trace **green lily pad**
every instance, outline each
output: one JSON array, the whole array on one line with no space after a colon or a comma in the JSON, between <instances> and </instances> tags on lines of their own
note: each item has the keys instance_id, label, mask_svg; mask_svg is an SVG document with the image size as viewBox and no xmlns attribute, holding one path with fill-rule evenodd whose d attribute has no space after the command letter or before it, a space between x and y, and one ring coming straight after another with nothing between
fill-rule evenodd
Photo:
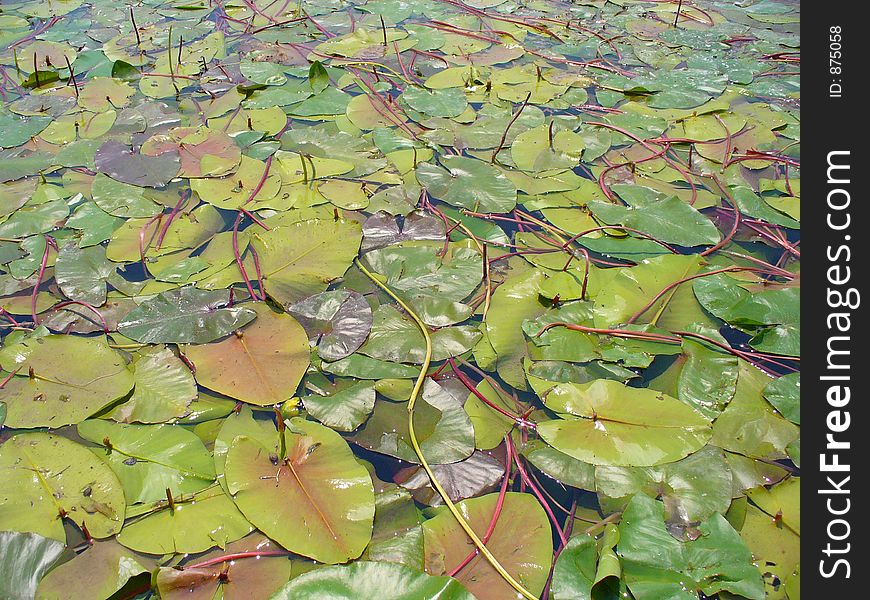
<instances>
[{"instance_id":1,"label":"green lily pad","mask_svg":"<svg viewBox=\"0 0 870 600\"><path fill-rule=\"evenodd\" d=\"M515 207L517 198L516 187L498 168L479 160L458 156L448 156L441 160L442 168L428 163L421 163L415 171L420 184L426 188L432 196L452 205L475 211L501 213L510 211Z\"/></svg>"},{"instance_id":2,"label":"green lily pad","mask_svg":"<svg viewBox=\"0 0 870 600\"><path fill-rule=\"evenodd\" d=\"M341 277L349 267L358 249L361 238L361 227L356 222L340 220L331 222L316 219L297 222L259 233L252 239L252 247L256 248L263 274L263 280L267 294L283 305L287 305L319 292L325 291L327 286Z\"/></svg>"},{"instance_id":3,"label":"green lily pad","mask_svg":"<svg viewBox=\"0 0 870 600\"><path fill-rule=\"evenodd\" d=\"M721 237L719 231L711 221L691 206L673 195L665 199L640 206L625 207L603 202L594 201L589 203L590 210L605 223L613 225L619 224L636 229L664 242L686 246L713 245L719 242Z\"/></svg>"},{"instance_id":4,"label":"green lily pad","mask_svg":"<svg viewBox=\"0 0 870 600\"><path fill-rule=\"evenodd\" d=\"M328 396L310 395L302 398L303 405L308 413L323 424L337 431L353 431L362 424L374 409L376 396L374 387L371 382L361 381L345 389L341 389Z\"/></svg>"},{"instance_id":5,"label":"green lily pad","mask_svg":"<svg viewBox=\"0 0 870 600\"><path fill-rule=\"evenodd\" d=\"M339 435L325 427L299 418L290 420L285 436L287 453L284 458L249 437L238 437L232 444L226 458L225 474L229 491L239 508L258 528L287 549L322 562L334 564L358 557L370 540L374 515L374 493L370 477L364 468L356 462L349 448Z\"/></svg>"},{"instance_id":6,"label":"green lily pad","mask_svg":"<svg viewBox=\"0 0 870 600\"><path fill-rule=\"evenodd\" d=\"M553 573L552 591L555 600L592 600L599 597L613 596L625 591L620 589L621 567L614 548L620 538L616 525L608 524L600 541L587 533L573 536L557 558Z\"/></svg>"},{"instance_id":7,"label":"green lily pad","mask_svg":"<svg viewBox=\"0 0 870 600\"><path fill-rule=\"evenodd\" d=\"M748 363L741 361L736 391L733 400L715 422L712 442L725 449L751 457L774 459L785 458L786 454L785 448L799 436L799 427L788 421L774 411L773 407L762 398L762 392L771 380L766 374Z\"/></svg>"},{"instance_id":8,"label":"green lily pad","mask_svg":"<svg viewBox=\"0 0 870 600\"><path fill-rule=\"evenodd\" d=\"M235 306L231 307L226 306L229 302L229 294L222 291L204 291L189 286L162 293L151 301L142 304L127 315L118 325L119 331L128 337L144 343L207 343L227 335L242 326L252 321L256 316L256 312L248 308Z\"/></svg>"},{"instance_id":9,"label":"green lily pad","mask_svg":"<svg viewBox=\"0 0 870 600\"><path fill-rule=\"evenodd\" d=\"M152 502L166 498L166 488L170 489L174 495L193 493L206 487L216 478L212 458L200 440L189 430L169 425L145 425L121 424L100 420L89 420L78 424L77 431L82 438L104 446L95 452L110 466L123 485L128 504L143 502Z\"/></svg>"},{"instance_id":10,"label":"green lily pad","mask_svg":"<svg viewBox=\"0 0 870 600\"><path fill-rule=\"evenodd\" d=\"M672 397L648 389L632 388L611 380L597 380L587 384L551 384L542 380L529 379L535 390L549 408L561 414L564 418L539 423L537 429L542 438L558 450L583 461L598 465L627 466L650 466L675 461L701 448L709 440L712 433L709 421L703 415Z\"/></svg>"},{"instance_id":11,"label":"green lily pad","mask_svg":"<svg viewBox=\"0 0 870 600\"><path fill-rule=\"evenodd\" d=\"M85 523L94 538L107 538L119 532L124 522L125 510L124 492L118 479L109 468L86 448L62 437L45 433L29 433L15 436L0 447L0 466L5 484L3 496L0 500L0 529L22 532L32 532L60 541L66 540L63 521L58 517L65 515L78 524Z\"/></svg>"},{"instance_id":12,"label":"green lily pad","mask_svg":"<svg viewBox=\"0 0 870 600\"><path fill-rule=\"evenodd\" d=\"M763 395L780 413L793 423L800 425L800 373L792 373L783 376L771 382L764 388Z\"/></svg>"},{"instance_id":13,"label":"green lily pad","mask_svg":"<svg viewBox=\"0 0 870 600\"><path fill-rule=\"evenodd\" d=\"M185 416L189 411L189 405L197 396L196 382L189 368L168 348L159 346L152 349L143 349L133 362L133 372L135 383L132 396L110 414L114 420L124 422L158 423Z\"/></svg>"},{"instance_id":14,"label":"green lily pad","mask_svg":"<svg viewBox=\"0 0 870 600\"><path fill-rule=\"evenodd\" d=\"M667 598L693 600L699 591L709 595L724 591L752 600L763 600L765 596L760 571L752 564L751 554L737 533L720 514L715 514L700 525L701 537L686 543L677 541L667 532L664 522L664 505L642 494L638 494L631 501L623 514L619 527L620 539L617 551L622 561L625 579L632 594L639 600Z\"/></svg>"},{"instance_id":15,"label":"green lily pad","mask_svg":"<svg viewBox=\"0 0 870 600\"><path fill-rule=\"evenodd\" d=\"M372 539L360 559L404 565L423 572L423 532L417 507L409 492L396 485L376 482L375 497L375 515Z\"/></svg>"},{"instance_id":16,"label":"green lily pad","mask_svg":"<svg viewBox=\"0 0 870 600\"><path fill-rule=\"evenodd\" d=\"M428 462L435 464L453 463L471 456L474 450L474 433L472 424L460 401L439 384L427 379L424 385L422 394L414 412L415 429L420 447ZM379 400L375 405L373 414L366 422L364 427L355 433L352 439L356 443L370 450L398 458L410 463L419 464L419 459L411 444L406 409L397 410L395 404Z\"/></svg>"},{"instance_id":17,"label":"green lily pad","mask_svg":"<svg viewBox=\"0 0 870 600\"><path fill-rule=\"evenodd\" d=\"M704 521L715 513L725 513L731 504L732 496L732 475L722 450L708 446L679 461L656 467L621 467L599 466L595 472L595 485L602 509L609 513L623 510L633 495L639 492L660 497L664 503L668 528L672 535L684 537L687 528L698 522Z\"/></svg>"},{"instance_id":18,"label":"green lily pad","mask_svg":"<svg viewBox=\"0 0 870 600\"><path fill-rule=\"evenodd\" d=\"M9 148L16 147L26 142L38 134L48 126L51 121L51 117L21 117L11 114L0 112L0 147Z\"/></svg>"},{"instance_id":19,"label":"green lily pad","mask_svg":"<svg viewBox=\"0 0 870 600\"><path fill-rule=\"evenodd\" d=\"M64 550L64 544L56 540L44 537L34 533L22 533L3 530L0 534L0 594L9 598L22 598L33 597L41 580L61 556Z\"/></svg>"},{"instance_id":20,"label":"green lily pad","mask_svg":"<svg viewBox=\"0 0 870 600\"><path fill-rule=\"evenodd\" d=\"M0 363L4 372L17 372L4 386L4 400L8 411L6 425L14 427L59 427L80 422L128 393L134 385L134 376L120 353L110 348L105 337L90 338L62 335L50 335L26 339L16 348L13 356L0 356Z\"/></svg>"},{"instance_id":21,"label":"green lily pad","mask_svg":"<svg viewBox=\"0 0 870 600\"><path fill-rule=\"evenodd\" d=\"M55 278L64 295L73 300L85 302L95 306L100 306L105 303L107 291L107 278L115 272L115 266L106 257L105 248L101 246L93 246L81 249L76 244L68 244L59 252L55 265Z\"/></svg>"},{"instance_id":22,"label":"green lily pad","mask_svg":"<svg viewBox=\"0 0 870 600\"><path fill-rule=\"evenodd\" d=\"M128 523L117 537L117 541L124 546L138 552L153 554L192 553L202 552L216 546L223 548L253 531L253 527L237 509L230 498L220 488L200 492L189 497L175 499L173 508L165 501L159 507Z\"/></svg>"},{"instance_id":23,"label":"green lily pad","mask_svg":"<svg viewBox=\"0 0 870 600\"><path fill-rule=\"evenodd\" d=\"M459 88L450 88L434 90L429 90L423 87L410 86L404 92L400 98L412 109L431 117L456 117L462 114L468 105L464 91Z\"/></svg>"},{"instance_id":24,"label":"green lily pad","mask_svg":"<svg viewBox=\"0 0 870 600\"><path fill-rule=\"evenodd\" d=\"M353 600L366 597L378 597L384 600L412 600L422 598L437 598L441 600L470 600L474 598L462 585L449 577L439 576L431 576L401 565L383 562L358 561L349 565L335 566L314 570L294 578L271 597L277 600L287 600L309 597L328 597L337 600Z\"/></svg>"}]
</instances>

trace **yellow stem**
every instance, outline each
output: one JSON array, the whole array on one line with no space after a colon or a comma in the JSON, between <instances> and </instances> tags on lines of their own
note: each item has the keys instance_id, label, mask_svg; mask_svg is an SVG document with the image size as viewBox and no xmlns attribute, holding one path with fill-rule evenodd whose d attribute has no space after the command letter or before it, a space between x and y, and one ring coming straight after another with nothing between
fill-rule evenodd
<instances>
[{"instance_id":1,"label":"yellow stem","mask_svg":"<svg viewBox=\"0 0 870 600\"><path fill-rule=\"evenodd\" d=\"M458 523L480 552L505 581L526 600L539 600L532 594L520 583L513 578L486 546L463 517L458 509L440 483L422 452L415 433L413 416L416 402L425 381L432 357L432 342L427 327L420 317L386 285L380 281L369 271L362 264L359 259L355 259L356 266L371 280L399 304L413 319L423 334L426 344L426 352L424 361L408 402L408 417L409 435L412 447L417 455L421 465L427 474L433 486L442 498L446 506Z\"/></svg>"}]
</instances>

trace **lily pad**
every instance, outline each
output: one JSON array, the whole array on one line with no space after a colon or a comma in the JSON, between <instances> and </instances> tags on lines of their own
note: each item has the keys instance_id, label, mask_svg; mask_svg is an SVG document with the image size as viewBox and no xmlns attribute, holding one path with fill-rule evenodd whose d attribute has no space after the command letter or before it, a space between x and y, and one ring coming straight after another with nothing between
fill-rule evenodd
<instances>
[{"instance_id":1,"label":"lily pad","mask_svg":"<svg viewBox=\"0 0 870 600\"><path fill-rule=\"evenodd\" d=\"M415 600L421 598L437 598L441 600L470 600L474 598L462 585L449 577L439 576L431 576L405 566L383 562L358 561L348 565L327 567L306 573L293 579L271 597L277 600L288 600L307 597L328 597L337 600L353 600L366 597L377 597L386 600Z\"/></svg>"},{"instance_id":2,"label":"lily pad","mask_svg":"<svg viewBox=\"0 0 870 600\"><path fill-rule=\"evenodd\" d=\"M508 212L515 207L517 199L516 187L498 168L479 160L458 156L448 156L441 160L442 168L423 162L417 167L416 174L420 184L426 188L432 196L450 204L474 211L499 213Z\"/></svg>"},{"instance_id":3,"label":"lily pad","mask_svg":"<svg viewBox=\"0 0 870 600\"><path fill-rule=\"evenodd\" d=\"M221 593L226 600L239 599L253 594L259 597L269 597L289 579L294 570L294 561L283 555L277 545L260 534L256 533L196 558L190 558L191 564L179 568L161 567L156 576L156 584L161 597L167 600L186 598L196 600L212 600L216 593ZM229 561L219 562L200 567L195 566L231 554L243 554L254 553L250 560ZM269 553L278 553L277 557Z\"/></svg>"},{"instance_id":4,"label":"lily pad","mask_svg":"<svg viewBox=\"0 0 870 600\"><path fill-rule=\"evenodd\" d=\"M9 598L19 598L34 597L39 582L61 556L64 550L64 544L59 541L44 537L34 533L22 533L3 530L0 534L0 594Z\"/></svg>"},{"instance_id":5,"label":"lily pad","mask_svg":"<svg viewBox=\"0 0 870 600\"><path fill-rule=\"evenodd\" d=\"M344 358L359 349L368 335L372 325L372 312L370 306L361 295L356 292L344 290L337 290L313 295L288 307L287 311L300 319L310 337L316 338L318 354L323 360L332 361Z\"/></svg>"},{"instance_id":6,"label":"lily pad","mask_svg":"<svg viewBox=\"0 0 870 600\"><path fill-rule=\"evenodd\" d=\"M724 591L752 600L763 600L765 596L760 572L751 562L751 554L737 533L720 514L715 514L700 525L701 535L697 540L684 543L674 539L665 529L663 504L639 493L628 505L619 525L620 538L618 550L629 589L638 600L668 598L692 600L701 592L708 595Z\"/></svg>"},{"instance_id":7,"label":"lily pad","mask_svg":"<svg viewBox=\"0 0 870 600\"><path fill-rule=\"evenodd\" d=\"M374 493L370 477L364 468L356 462L349 448L339 435L325 427L294 417L285 433L286 455L282 457L254 440L244 436L236 438L227 454L225 471L228 488L240 510L263 532L289 550L325 563L334 564L358 557L370 540L374 515Z\"/></svg>"},{"instance_id":8,"label":"lily pad","mask_svg":"<svg viewBox=\"0 0 870 600\"><path fill-rule=\"evenodd\" d=\"M205 291L190 287L184 287L161 293L151 301L143 304L129 313L118 325L119 331L128 337L144 343L207 343L227 335L256 318L256 312L248 308L236 306L228 307L230 294L222 291Z\"/></svg>"},{"instance_id":9,"label":"lily pad","mask_svg":"<svg viewBox=\"0 0 870 600\"><path fill-rule=\"evenodd\" d=\"M112 419L123 422L159 423L186 415L189 411L189 405L197 396L196 382L190 370L172 351L165 347L142 350L133 363L133 372L135 383L132 396L127 401L112 412Z\"/></svg>"},{"instance_id":10,"label":"lily pad","mask_svg":"<svg viewBox=\"0 0 870 600\"><path fill-rule=\"evenodd\" d=\"M587 384L552 384L539 380L529 379L536 391L548 407L565 417L540 423L537 429L542 438L558 450L583 461L598 465L627 466L648 466L676 461L703 447L712 435L710 423L703 415L676 399L650 389L632 388L611 380L597 380Z\"/></svg>"},{"instance_id":11,"label":"lily pad","mask_svg":"<svg viewBox=\"0 0 870 600\"><path fill-rule=\"evenodd\" d=\"M129 146L117 141L106 141L97 151L94 158L94 162L97 170L120 182L138 186L151 187L161 187L165 185L178 174L180 167L180 159L178 153L169 152L155 157L151 157L132 150Z\"/></svg>"},{"instance_id":12,"label":"lily pad","mask_svg":"<svg viewBox=\"0 0 870 600\"><path fill-rule=\"evenodd\" d=\"M128 503L152 502L166 498L166 488L176 495L195 492L207 487L215 478L214 466L210 455L200 440L188 430L168 425L153 426L116 423L94 419L80 423L76 431L83 438L104 447L96 451L112 469L123 485Z\"/></svg>"},{"instance_id":13,"label":"lily pad","mask_svg":"<svg viewBox=\"0 0 870 600\"><path fill-rule=\"evenodd\" d=\"M255 304L252 309L256 314L256 320L222 340L208 344L186 346L183 351L196 366L198 383L210 389L246 402L262 406L280 403L292 396L309 363L308 339L304 330L294 318L286 314L277 313L264 304Z\"/></svg>"},{"instance_id":14,"label":"lily pad","mask_svg":"<svg viewBox=\"0 0 870 600\"><path fill-rule=\"evenodd\" d=\"M320 220L306 220L278 227L257 235L251 242L258 253L267 294L283 305L291 304L313 294L324 291L329 284L339 279L349 267L359 247L362 235L360 225L351 221L340 220L331 222Z\"/></svg>"},{"instance_id":15,"label":"lily pad","mask_svg":"<svg viewBox=\"0 0 870 600\"><path fill-rule=\"evenodd\" d=\"M189 497L173 500L173 507L165 502L154 510L127 524L117 538L119 543L135 551L153 554L190 553L202 552L216 546L222 547L249 534L254 528L236 508L232 501L220 488L200 492Z\"/></svg>"},{"instance_id":16,"label":"lily pad","mask_svg":"<svg viewBox=\"0 0 870 600\"><path fill-rule=\"evenodd\" d=\"M16 373L4 386L4 401L7 407L6 425L16 427L57 427L78 423L127 394L134 386L134 376L120 353L110 348L105 337L90 338L61 335L49 335L29 338L16 347L14 356L0 356L3 372Z\"/></svg>"},{"instance_id":17,"label":"lily pad","mask_svg":"<svg viewBox=\"0 0 870 600\"><path fill-rule=\"evenodd\" d=\"M552 543L547 516L532 495L507 492L501 512L487 544L488 548L508 572L534 595L540 595L548 576L552 559ZM443 511L423 524L425 544L426 572L436 576L447 573L458 566L475 547L450 513ZM454 577L480 600L501 599L516 593L495 570L486 559L478 555ZM478 536L482 536L488 528L497 502L498 493L459 502L457 508Z\"/></svg>"},{"instance_id":18,"label":"lily pad","mask_svg":"<svg viewBox=\"0 0 870 600\"><path fill-rule=\"evenodd\" d=\"M147 572L154 567L153 560L149 557L138 556L113 540L96 542L72 559L51 570L49 574L40 580L35 596L41 600L62 600L71 596L85 600L101 600L110 596L121 589L132 578ZM87 573L88 577L83 577L82 573Z\"/></svg>"},{"instance_id":19,"label":"lily pad","mask_svg":"<svg viewBox=\"0 0 870 600\"><path fill-rule=\"evenodd\" d=\"M31 532L63 542L66 538L62 516L67 516L79 525L85 523L92 536L105 539L119 532L124 522L125 510L124 492L118 479L109 468L86 448L62 437L45 433L18 434L0 447L0 466L5 484L3 495L0 499L0 529L8 531Z\"/></svg>"}]
</instances>

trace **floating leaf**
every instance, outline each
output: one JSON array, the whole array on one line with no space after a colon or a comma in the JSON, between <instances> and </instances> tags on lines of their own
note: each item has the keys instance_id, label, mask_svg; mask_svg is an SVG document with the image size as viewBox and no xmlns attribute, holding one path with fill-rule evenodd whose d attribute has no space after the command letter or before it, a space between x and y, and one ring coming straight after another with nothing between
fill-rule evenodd
<instances>
[{"instance_id":1,"label":"floating leaf","mask_svg":"<svg viewBox=\"0 0 870 600\"><path fill-rule=\"evenodd\" d=\"M178 176L190 178L217 177L225 175L238 168L242 157L240 148L229 135L221 131L204 128L181 127L172 129L165 134L156 134L144 142L140 150L142 154L149 156L159 156L166 153L178 153L181 167ZM267 198L267 192L262 191Z\"/></svg>"},{"instance_id":2,"label":"floating leaf","mask_svg":"<svg viewBox=\"0 0 870 600\"><path fill-rule=\"evenodd\" d=\"M0 112L0 147L7 148L14 148L26 142L46 128L52 120L48 117L19 117L8 113Z\"/></svg>"},{"instance_id":3,"label":"floating leaf","mask_svg":"<svg viewBox=\"0 0 870 600\"><path fill-rule=\"evenodd\" d=\"M360 560L368 560L402 564L413 568L418 571L423 571L423 532L420 523L420 517L416 504L408 492L396 485L375 483L375 515L372 538Z\"/></svg>"},{"instance_id":4,"label":"floating leaf","mask_svg":"<svg viewBox=\"0 0 870 600\"><path fill-rule=\"evenodd\" d=\"M540 594L547 580L552 558L552 543L547 516L532 495L508 492L496 525L486 546L509 573L534 595ZM426 572L435 575L447 573L459 565L474 547L453 516L445 510L423 524L426 555ZM484 557L478 555L454 577L480 600L501 599L516 594ZM457 504L457 508L478 536L482 536L489 526L499 494L490 495L463 501Z\"/></svg>"},{"instance_id":5,"label":"floating leaf","mask_svg":"<svg viewBox=\"0 0 870 600\"><path fill-rule=\"evenodd\" d=\"M479 160L458 156L448 156L441 160L442 168L424 162L418 166L416 172L420 184L426 188L432 196L452 205L486 213L491 212L497 213L508 212L515 207L517 198L516 187L498 168Z\"/></svg>"},{"instance_id":6,"label":"floating leaf","mask_svg":"<svg viewBox=\"0 0 870 600\"><path fill-rule=\"evenodd\" d=\"M166 600L185 598L196 600L210 600L219 592L228 600L246 597L269 597L291 577L294 562L285 556L271 556L267 553L281 552L278 546L260 534L254 534L227 545L225 549L215 550L193 560L194 565L186 565L182 568L161 567L157 573L156 582L160 597ZM225 555L264 552L251 560L220 562L202 567L196 567L196 563L207 562Z\"/></svg>"},{"instance_id":7,"label":"floating leaf","mask_svg":"<svg viewBox=\"0 0 870 600\"><path fill-rule=\"evenodd\" d=\"M65 541L64 523L60 517L65 516L80 525L85 522L91 535L97 538L107 538L119 532L124 521L125 509L124 493L118 479L107 466L85 447L61 437L45 433L29 433L16 435L0 447L0 470L3 474L4 490L0 499L0 529L23 532L33 532L57 540Z\"/></svg>"},{"instance_id":8,"label":"floating leaf","mask_svg":"<svg viewBox=\"0 0 870 600\"><path fill-rule=\"evenodd\" d=\"M115 265L107 260L104 247L96 246L80 249L75 244L68 244L59 252L55 265L55 278L64 295L73 300L85 302L99 307L106 302L107 285L106 281L109 276L115 272Z\"/></svg>"},{"instance_id":9,"label":"floating leaf","mask_svg":"<svg viewBox=\"0 0 870 600\"><path fill-rule=\"evenodd\" d=\"M138 186L151 187L162 187L178 174L180 166L180 159L178 153L168 152L155 157L150 157L134 151L128 146L118 141L106 141L97 151L94 158L95 165L98 171L118 181Z\"/></svg>"},{"instance_id":10,"label":"floating leaf","mask_svg":"<svg viewBox=\"0 0 870 600\"><path fill-rule=\"evenodd\" d=\"M358 249L361 238L361 228L356 222L342 220L334 221L306 220L271 229L254 237L251 244L258 251L266 292L282 305L288 305L313 294L324 291L328 285L341 277L349 267Z\"/></svg>"},{"instance_id":11,"label":"floating leaf","mask_svg":"<svg viewBox=\"0 0 870 600\"><path fill-rule=\"evenodd\" d=\"M467 459L454 463L443 465L436 465L432 467L435 477L446 491L452 501L456 502L494 490L505 473L504 465L495 458L484 452L477 451ZM443 501L439 494L431 485L431 481L427 473L422 468L415 467L408 473L399 473L395 479L404 488L410 490L419 502L432 506L442 505Z\"/></svg>"},{"instance_id":12,"label":"floating leaf","mask_svg":"<svg viewBox=\"0 0 870 600\"><path fill-rule=\"evenodd\" d=\"M471 600L475 598L461 585L449 577L427 575L411 568L396 564L381 562L358 561L349 565L328 567L309 572L293 579L272 596L275 600L288 600L307 597L328 597L337 600L354 600L360 598L378 597L384 600L416 600L420 598L437 598L441 600Z\"/></svg>"},{"instance_id":13,"label":"floating leaf","mask_svg":"<svg viewBox=\"0 0 870 600\"><path fill-rule=\"evenodd\" d=\"M619 526L620 539L618 549L629 589L638 600L658 600L664 597L677 599L694 600L700 591L709 596L725 590L751 600L762 600L765 596L760 572L751 562L751 555L739 536L720 514L715 514L700 525L701 536L696 540L684 543L673 539L664 526L664 505L642 494L637 494L626 508Z\"/></svg>"},{"instance_id":14,"label":"floating leaf","mask_svg":"<svg viewBox=\"0 0 870 600\"><path fill-rule=\"evenodd\" d=\"M40 580L36 596L41 600L61 600L65 598L74 597L84 600L100 600L110 597L125 586L130 579L143 573L147 573L154 565L152 559L136 555L113 540L108 541L97 541L72 559L51 570L48 575Z\"/></svg>"},{"instance_id":15,"label":"floating leaf","mask_svg":"<svg viewBox=\"0 0 870 600\"><path fill-rule=\"evenodd\" d=\"M575 132L562 130L554 133L551 127L543 125L519 134L514 140L511 146L511 157L518 168L526 171L539 173L569 169L578 164L585 145L583 138Z\"/></svg>"},{"instance_id":16,"label":"floating leaf","mask_svg":"<svg viewBox=\"0 0 870 600\"><path fill-rule=\"evenodd\" d=\"M372 325L372 312L370 306L361 295L356 292L344 290L338 290L316 294L287 307L288 312L300 319L310 337L317 339L318 355L325 360L332 361L344 358L359 349L368 335Z\"/></svg>"},{"instance_id":17,"label":"floating leaf","mask_svg":"<svg viewBox=\"0 0 870 600\"><path fill-rule=\"evenodd\" d=\"M712 222L694 208L674 196L640 206L625 207L597 201L589 202L589 209L605 223L622 225L639 230L654 238L665 242L684 246L713 245L719 242L721 236L718 230Z\"/></svg>"},{"instance_id":18,"label":"floating leaf","mask_svg":"<svg viewBox=\"0 0 870 600\"><path fill-rule=\"evenodd\" d=\"M752 457L760 458L777 459L785 457L785 448L799 436L799 428L795 425L778 415L762 396L762 390L772 381L766 374L748 363L741 361L736 391L733 399L726 409L714 423L712 442L725 449Z\"/></svg>"},{"instance_id":19,"label":"floating leaf","mask_svg":"<svg viewBox=\"0 0 870 600\"><path fill-rule=\"evenodd\" d=\"M90 338L62 335L48 335L25 340L16 348L13 357L0 356L0 364L5 372L17 372L4 386L4 399L8 412L6 424L13 427L59 427L80 422L128 393L134 384L134 377L121 354L110 348L105 337Z\"/></svg>"},{"instance_id":20,"label":"floating leaf","mask_svg":"<svg viewBox=\"0 0 870 600\"><path fill-rule=\"evenodd\" d=\"M198 383L210 389L246 402L262 406L280 403L292 396L309 363L308 338L299 323L289 315L275 312L263 304L255 304L251 310L256 313L256 320L223 340L209 344L185 346L184 352L196 366Z\"/></svg>"},{"instance_id":21,"label":"floating leaf","mask_svg":"<svg viewBox=\"0 0 870 600\"><path fill-rule=\"evenodd\" d=\"M549 408L566 417L540 423L537 429L542 438L558 450L583 461L598 465L629 466L650 466L675 461L699 449L711 438L710 422L695 410L673 398L653 390L629 387L613 380L597 380L587 384L552 384L532 379L535 390Z\"/></svg>"},{"instance_id":22,"label":"floating leaf","mask_svg":"<svg viewBox=\"0 0 870 600\"><path fill-rule=\"evenodd\" d=\"M800 425L800 373L792 373L783 376L771 382L764 388L763 395L780 413L793 423Z\"/></svg>"},{"instance_id":23,"label":"floating leaf","mask_svg":"<svg viewBox=\"0 0 870 600\"><path fill-rule=\"evenodd\" d=\"M200 440L188 430L168 425L153 426L120 424L101 420L89 420L78 424L77 431L82 438L103 446L105 450L98 451L123 484L128 503L151 502L166 498L167 487L176 495L195 492L204 488L215 478L213 460Z\"/></svg>"},{"instance_id":24,"label":"floating leaf","mask_svg":"<svg viewBox=\"0 0 870 600\"><path fill-rule=\"evenodd\" d=\"M101 112L115 108L121 108L129 104L130 98L136 91L125 81L111 77L94 77L86 82L81 88L78 99L78 105L87 110L95 112Z\"/></svg>"},{"instance_id":25,"label":"floating leaf","mask_svg":"<svg viewBox=\"0 0 870 600\"><path fill-rule=\"evenodd\" d=\"M227 455L225 471L228 488L240 510L263 532L289 550L322 562L333 564L358 557L370 540L374 513L374 493L370 477L364 468L356 462L349 448L339 435L325 427L294 417L285 433L287 455L283 457L248 437L237 437Z\"/></svg>"},{"instance_id":26,"label":"floating leaf","mask_svg":"<svg viewBox=\"0 0 870 600\"><path fill-rule=\"evenodd\" d=\"M112 418L122 422L159 423L186 415L189 411L188 406L197 396L196 381L188 368L172 351L165 347L143 350L133 363L133 373L135 381L133 393L130 399L113 411Z\"/></svg>"},{"instance_id":27,"label":"floating leaf","mask_svg":"<svg viewBox=\"0 0 870 600\"><path fill-rule=\"evenodd\" d=\"M460 88L450 88L435 90L428 90L424 87L408 86L400 98L414 110L432 117L456 117L462 114L468 105L465 94Z\"/></svg>"},{"instance_id":28,"label":"floating leaf","mask_svg":"<svg viewBox=\"0 0 870 600\"><path fill-rule=\"evenodd\" d=\"M0 595L7 598L33 598L37 591L37 587L40 581L56 562L64 551L64 543L32 533L21 533L3 530L0 534Z\"/></svg>"},{"instance_id":29,"label":"floating leaf","mask_svg":"<svg viewBox=\"0 0 870 600\"><path fill-rule=\"evenodd\" d=\"M595 472L595 485L602 508L609 513L622 510L634 494L640 492L661 497L664 503L668 528L672 535L682 537L687 535L686 529L696 523L707 519L715 513L725 513L731 504L732 494L732 482L731 471L721 450L708 446L679 461L656 467L620 467L598 466Z\"/></svg>"},{"instance_id":30,"label":"floating leaf","mask_svg":"<svg viewBox=\"0 0 870 600\"><path fill-rule=\"evenodd\" d=\"M472 425L459 400L434 381L427 379L414 413L415 426L420 447L427 460L433 464L445 464L457 462L471 456L474 450L474 434ZM411 444L406 410L399 410L391 403L380 401L375 404L374 412L363 428L352 437L354 442L370 450L399 458L407 462L419 464L419 460Z\"/></svg>"},{"instance_id":31,"label":"floating leaf","mask_svg":"<svg viewBox=\"0 0 870 600\"><path fill-rule=\"evenodd\" d=\"M624 590L620 590L621 567L613 547L618 543L619 533L616 525L608 524L600 541L588 533L573 536L557 558L553 573L552 587L554 600L591 600L600 596L624 594Z\"/></svg>"},{"instance_id":32,"label":"floating leaf","mask_svg":"<svg viewBox=\"0 0 870 600\"><path fill-rule=\"evenodd\" d=\"M138 519L127 524L117 537L119 543L136 551L153 554L190 553L202 552L216 546L225 547L230 542L240 539L251 532L253 528L238 510L228 496L219 488L200 492L187 498L176 498L171 508L167 502L155 510Z\"/></svg>"},{"instance_id":33,"label":"floating leaf","mask_svg":"<svg viewBox=\"0 0 870 600\"><path fill-rule=\"evenodd\" d=\"M183 287L162 293L152 300L142 304L126 316L118 325L119 331L128 337L144 343L189 343L204 344L225 336L242 326L252 321L256 316L256 312L248 308L235 306L227 308L230 298L229 293L221 291L205 291L190 287Z\"/></svg>"},{"instance_id":34,"label":"floating leaf","mask_svg":"<svg viewBox=\"0 0 870 600\"><path fill-rule=\"evenodd\" d=\"M277 169L267 171L266 163L247 157L240 157L240 161L226 169L221 169L219 160L207 160L204 156L198 166L199 178L191 181L191 188L205 201L219 208L234 209L240 208L253 198L257 189L256 197L259 201L271 199L278 194L281 184L281 177ZM236 164L240 165L234 173L219 178L202 175L204 170L207 174L209 169L214 169L228 171L233 169ZM197 170L197 165L190 163L187 168L188 172ZM158 156L171 154L170 150ZM228 147L224 152L231 154ZM182 148L179 144L179 155ZM224 144L218 139L218 144ZM185 149L185 155L189 154Z\"/></svg>"},{"instance_id":35,"label":"floating leaf","mask_svg":"<svg viewBox=\"0 0 870 600\"><path fill-rule=\"evenodd\" d=\"M361 381L345 389L340 389L333 394L327 396L313 395L306 396L302 400L307 412L323 424L338 431L353 431L362 424L374 409L376 396L374 386L369 382Z\"/></svg>"}]
</instances>

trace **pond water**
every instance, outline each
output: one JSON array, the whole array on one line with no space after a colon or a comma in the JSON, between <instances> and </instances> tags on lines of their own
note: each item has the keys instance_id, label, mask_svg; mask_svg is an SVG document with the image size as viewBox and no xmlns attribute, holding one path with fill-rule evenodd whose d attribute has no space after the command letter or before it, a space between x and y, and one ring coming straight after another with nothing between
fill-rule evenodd
<instances>
[{"instance_id":1,"label":"pond water","mask_svg":"<svg viewBox=\"0 0 870 600\"><path fill-rule=\"evenodd\" d=\"M56 0L0 3L0 481L0 598L314 598L509 598L799 598L800 382L800 18L798 2L678 0L138 0Z\"/></svg>"}]
</instances>

